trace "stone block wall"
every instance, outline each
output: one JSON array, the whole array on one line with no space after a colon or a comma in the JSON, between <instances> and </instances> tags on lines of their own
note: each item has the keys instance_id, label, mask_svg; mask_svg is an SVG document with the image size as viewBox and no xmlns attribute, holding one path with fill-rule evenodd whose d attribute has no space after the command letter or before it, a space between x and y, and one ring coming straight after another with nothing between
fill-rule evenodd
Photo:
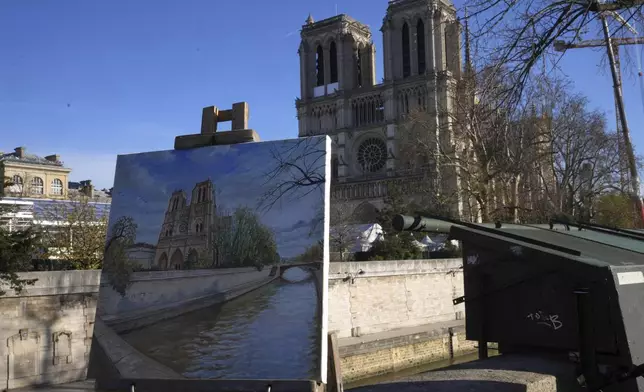
<instances>
[{"instance_id":1,"label":"stone block wall","mask_svg":"<svg viewBox=\"0 0 644 392\"><path fill-rule=\"evenodd\" d=\"M376 261L366 262L345 262L331 263L329 278L329 331L337 333L339 338L382 332L397 328L409 327L464 318L464 304L452 305L453 298L463 295L462 259L434 259L429 260Z\"/></svg>"},{"instance_id":2,"label":"stone block wall","mask_svg":"<svg viewBox=\"0 0 644 392\"><path fill-rule=\"evenodd\" d=\"M31 279L38 279L34 286L29 286L19 295L7 287L1 287L7 293L0 298L0 358L0 389L10 389L42 384L57 384L86 379L100 280L100 270L93 271L63 271L22 273L20 278Z\"/></svg>"},{"instance_id":3,"label":"stone block wall","mask_svg":"<svg viewBox=\"0 0 644 392\"><path fill-rule=\"evenodd\" d=\"M452 360L460 356L473 353L476 349L476 343L464 339L465 334L464 327L460 326L426 331L404 336L399 336L367 342L345 345L340 347L343 381L349 383L364 378L377 376L431 363L438 363Z\"/></svg>"}]
</instances>

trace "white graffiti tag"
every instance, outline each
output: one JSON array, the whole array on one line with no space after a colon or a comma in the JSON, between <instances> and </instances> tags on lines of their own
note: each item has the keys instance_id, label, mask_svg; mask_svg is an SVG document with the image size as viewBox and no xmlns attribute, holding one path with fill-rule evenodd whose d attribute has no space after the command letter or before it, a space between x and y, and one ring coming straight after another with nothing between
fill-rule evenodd
<instances>
[{"instance_id":1,"label":"white graffiti tag","mask_svg":"<svg viewBox=\"0 0 644 392\"><path fill-rule=\"evenodd\" d=\"M561 328L563 324L559 319L559 315L553 314L547 314L542 311L531 313L527 315L527 318L534 321L538 324L547 326L553 329L553 330L557 330Z\"/></svg>"}]
</instances>

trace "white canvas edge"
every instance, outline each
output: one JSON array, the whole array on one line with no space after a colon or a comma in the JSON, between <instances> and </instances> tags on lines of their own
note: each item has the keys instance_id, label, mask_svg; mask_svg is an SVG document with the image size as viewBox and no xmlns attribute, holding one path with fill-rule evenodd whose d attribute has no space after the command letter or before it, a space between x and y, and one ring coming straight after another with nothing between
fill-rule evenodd
<instances>
[{"instance_id":1,"label":"white canvas edge","mask_svg":"<svg viewBox=\"0 0 644 392\"><path fill-rule=\"evenodd\" d=\"M320 379L323 384L327 384L328 359L328 284L330 261L330 240L329 236L330 228L330 210L331 188L331 154L332 142L330 136L325 136L325 146L326 150L325 161L324 205L324 232L323 236L324 240L323 251L322 291L322 298L321 302L322 310L321 330L322 334L321 341L321 356Z\"/></svg>"}]
</instances>

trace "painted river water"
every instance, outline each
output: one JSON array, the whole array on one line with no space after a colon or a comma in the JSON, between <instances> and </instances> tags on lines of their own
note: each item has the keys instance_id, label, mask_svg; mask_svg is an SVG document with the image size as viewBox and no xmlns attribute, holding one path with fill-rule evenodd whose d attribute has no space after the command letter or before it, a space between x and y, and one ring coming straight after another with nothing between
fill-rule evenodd
<instances>
[{"instance_id":1,"label":"painted river water","mask_svg":"<svg viewBox=\"0 0 644 392\"><path fill-rule=\"evenodd\" d=\"M308 272L293 267L285 272L284 278L221 305L200 310L160 323L124 334L124 339L138 350L188 378L245 379L315 379L319 370L319 358L320 338L317 293L315 283Z\"/></svg>"}]
</instances>

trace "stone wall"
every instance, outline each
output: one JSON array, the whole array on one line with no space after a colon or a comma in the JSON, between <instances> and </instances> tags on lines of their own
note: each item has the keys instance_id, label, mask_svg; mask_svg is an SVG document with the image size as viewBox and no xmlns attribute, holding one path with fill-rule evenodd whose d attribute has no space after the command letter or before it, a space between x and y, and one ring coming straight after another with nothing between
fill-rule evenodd
<instances>
[{"instance_id":1,"label":"stone wall","mask_svg":"<svg viewBox=\"0 0 644 392\"><path fill-rule=\"evenodd\" d=\"M370 341L362 341L344 345L340 347L341 365L343 382L350 383L360 379L396 372L413 367L453 359L476 351L476 342L465 340L465 327L461 326L439 328L402 336L398 336Z\"/></svg>"},{"instance_id":2,"label":"stone wall","mask_svg":"<svg viewBox=\"0 0 644 392\"><path fill-rule=\"evenodd\" d=\"M452 305L453 298L463 295L462 259L434 259L430 260L380 261L331 263L329 278L329 332L336 332L339 338L382 332L398 328L408 327L460 319L464 319L464 304Z\"/></svg>"},{"instance_id":3,"label":"stone wall","mask_svg":"<svg viewBox=\"0 0 644 392\"><path fill-rule=\"evenodd\" d=\"M12 389L38 384L56 384L85 379L91 345L100 278L100 270L91 271L66 271L21 273L19 277L27 279L38 279L34 286L29 286L19 296L12 290L2 286L6 294L0 298L0 333L2 341L0 345L0 389Z\"/></svg>"},{"instance_id":4,"label":"stone wall","mask_svg":"<svg viewBox=\"0 0 644 392\"><path fill-rule=\"evenodd\" d=\"M270 276L271 268L264 268L261 272L254 268L231 268L233 269L156 271L139 272L133 273L125 297L112 289L105 278L101 285L98 315L105 323L119 332L144 326L194 310L226 301L252 290L277 278Z\"/></svg>"}]
</instances>

